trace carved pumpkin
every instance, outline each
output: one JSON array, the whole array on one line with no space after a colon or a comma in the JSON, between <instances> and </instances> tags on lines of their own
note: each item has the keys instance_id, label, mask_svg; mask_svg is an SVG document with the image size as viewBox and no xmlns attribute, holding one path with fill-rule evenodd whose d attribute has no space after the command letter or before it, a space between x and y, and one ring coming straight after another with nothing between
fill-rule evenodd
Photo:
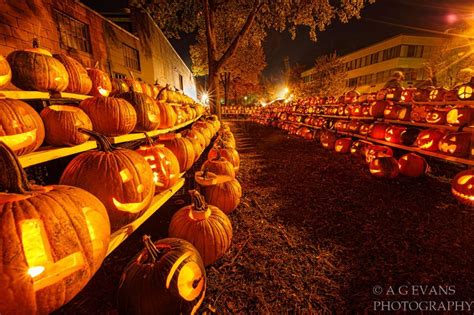
<instances>
[{"instance_id":1,"label":"carved pumpkin","mask_svg":"<svg viewBox=\"0 0 474 315\"><path fill-rule=\"evenodd\" d=\"M234 178L224 175L217 175L204 169L204 171L196 172L195 177L196 182L200 185L202 194L204 195L206 201L222 210L226 214L231 213L239 205L242 194L242 188L238 181Z\"/></svg>"},{"instance_id":2,"label":"carved pumpkin","mask_svg":"<svg viewBox=\"0 0 474 315\"><path fill-rule=\"evenodd\" d=\"M418 136L421 130L420 129L408 127L406 130L401 133L400 137L401 143L408 146L412 146L415 143Z\"/></svg>"},{"instance_id":3,"label":"carved pumpkin","mask_svg":"<svg viewBox=\"0 0 474 315\"><path fill-rule=\"evenodd\" d=\"M82 64L75 59L66 55L62 54L57 54L52 55L63 64L68 74L69 82L65 92L83 94L87 95L92 88L92 80L90 79L86 69L82 65Z\"/></svg>"},{"instance_id":4,"label":"carved pumpkin","mask_svg":"<svg viewBox=\"0 0 474 315\"><path fill-rule=\"evenodd\" d=\"M92 122L85 112L78 107L65 105L51 105L43 109L40 114L45 126L45 142L54 146L74 146L85 142L89 139L89 135L83 133L77 130L79 128L92 129Z\"/></svg>"},{"instance_id":5,"label":"carved pumpkin","mask_svg":"<svg viewBox=\"0 0 474 315\"><path fill-rule=\"evenodd\" d=\"M155 188L153 172L145 158L133 151L123 148L117 149L112 146L106 137L91 131L81 130L88 133L98 141L99 150L85 152L78 155L68 164L61 177L60 183L82 188L90 192L103 202L109 215L112 231L114 231L138 218L149 206L154 196Z\"/></svg>"},{"instance_id":6,"label":"carved pumpkin","mask_svg":"<svg viewBox=\"0 0 474 315\"><path fill-rule=\"evenodd\" d=\"M358 104L354 104L352 107L351 115L354 116L358 117L363 116L362 107L362 105Z\"/></svg>"},{"instance_id":7,"label":"carved pumpkin","mask_svg":"<svg viewBox=\"0 0 474 315\"><path fill-rule=\"evenodd\" d=\"M10 66L8 62L3 55L0 55L0 89L6 86L10 83L12 74Z\"/></svg>"},{"instance_id":8,"label":"carved pumpkin","mask_svg":"<svg viewBox=\"0 0 474 315\"><path fill-rule=\"evenodd\" d=\"M458 89L457 93L457 97L461 100L474 100L474 84L472 83L468 83L464 85L461 85Z\"/></svg>"},{"instance_id":9,"label":"carved pumpkin","mask_svg":"<svg viewBox=\"0 0 474 315\"><path fill-rule=\"evenodd\" d=\"M420 148L424 150L431 151L437 151L439 146L439 141L445 136L444 132L438 129L428 129L420 132L418 136L416 141L416 145Z\"/></svg>"},{"instance_id":10,"label":"carved pumpkin","mask_svg":"<svg viewBox=\"0 0 474 315\"><path fill-rule=\"evenodd\" d=\"M23 101L10 99L0 99L0 140L8 146L18 155L23 155L39 148L43 141L45 136L45 129L40 116L33 108Z\"/></svg>"},{"instance_id":11,"label":"carved pumpkin","mask_svg":"<svg viewBox=\"0 0 474 315\"><path fill-rule=\"evenodd\" d=\"M402 156L398 161L400 173L405 176L412 177L418 177L426 174L429 168L427 163L425 159L419 155L414 153L409 153Z\"/></svg>"},{"instance_id":12,"label":"carved pumpkin","mask_svg":"<svg viewBox=\"0 0 474 315\"><path fill-rule=\"evenodd\" d=\"M141 146L135 151L138 153L147 161L153 173L153 181L155 185L155 193L159 193L172 187L180 178L180 166L178 160L172 151L168 149L162 144L155 144L152 139L147 136L147 144Z\"/></svg>"},{"instance_id":13,"label":"carved pumpkin","mask_svg":"<svg viewBox=\"0 0 474 315\"><path fill-rule=\"evenodd\" d=\"M451 183L451 189L452 193L457 200L462 203L470 207L474 207L474 169L467 169L469 170L462 171L456 175L453 179Z\"/></svg>"},{"instance_id":14,"label":"carved pumpkin","mask_svg":"<svg viewBox=\"0 0 474 315\"><path fill-rule=\"evenodd\" d=\"M349 153L351 146L352 143L352 139L350 138L339 138L341 139L337 139L335 143L335 151L339 153Z\"/></svg>"},{"instance_id":15,"label":"carved pumpkin","mask_svg":"<svg viewBox=\"0 0 474 315\"><path fill-rule=\"evenodd\" d=\"M88 115L92 122L94 130L107 136L116 136L130 133L135 128L137 121L137 113L131 104L123 99L110 97L100 96L98 97L94 97L83 100L79 105L82 110Z\"/></svg>"},{"instance_id":16,"label":"carved pumpkin","mask_svg":"<svg viewBox=\"0 0 474 315\"><path fill-rule=\"evenodd\" d=\"M386 119L388 119L395 120L399 118L399 112L403 107L392 103L392 104L386 106L383 113L383 117Z\"/></svg>"},{"instance_id":17,"label":"carved pumpkin","mask_svg":"<svg viewBox=\"0 0 474 315\"><path fill-rule=\"evenodd\" d=\"M22 50L16 50L10 53L7 57L9 63L12 71L12 77L11 82L17 87L23 90L50 91L58 92L63 91L67 88L69 81L68 73L62 63L53 57L51 53L44 49L39 48L39 43L36 38L33 42L33 48Z\"/></svg>"},{"instance_id":18,"label":"carved pumpkin","mask_svg":"<svg viewBox=\"0 0 474 315\"><path fill-rule=\"evenodd\" d=\"M180 172L184 172L190 169L194 163L196 154L192 143L189 139L185 138L179 133L168 133L170 134L160 135L158 139L158 143L164 144L166 148L170 149L178 159L180 167Z\"/></svg>"},{"instance_id":19,"label":"carved pumpkin","mask_svg":"<svg viewBox=\"0 0 474 315\"><path fill-rule=\"evenodd\" d=\"M371 125L369 129L369 136L375 139L384 139L385 137L385 132L388 127L390 127L391 126L385 123L375 123Z\"/></svg>"},{"instance_id":20,"label":"carved pumpkin","mask_svg":"<svg viewBox=\"0 0 474 315\"><path fill-rule=\"evenodd\" d=\"M212 160L218 158L219 155L224 158L228 161L234 166L235 174L237 174L240 166L240 158L238 152L233 148L226 145L222 142L218 140L218 146L216 147L211 148L208 154L208 160Z\"/></svg>"},{"instance_id":21,"label":"carved pumpkin","mask_svg":"<svg viewBox=\"0 0 474 315\"><path fill-rule=\"evenodd\" d=\"M321 144L325 149L329 150L333 150L335 147L335 145L337 138L336 134L332 132L328 131L325 131L321 134L320 139Z\"/></svg>"},{"instance_id":22,"label":"carved pumpkin","mask_svg":"<svg viewBox=\"0 0 474 315\"><path fill-rule=\"evenodd\" d=\"M359 129L359 134L364 135L368 135L371 129L371 124L362 123Z\"/></svg>"},{"instance_id":23,"label":"carved pumpkin","mask_svg":"<svg viewBox=\"0 0 474 315\"><path fill-rule=\"evenodd\" d=\"M135 110L137 114L137 122L134 131L151 131L157 129L160 125L160 110L158 106L154 100L150 97L143 93L139 93L131 91L130 92L124 93L117 95L118 98L123 98L132 105Z\"/></svg>"},{"instance_id":24,"label":"carved pumpkin","mask_svg":"<svg viewBox=\"0 0 474 315\"><path fill-rule=\"evenodd\" d=\"M148 97L152 97L153 93L152 94L152 89L150 85L144 82L142 82L141 85L143 93L144 94L148 96Z\"/></svg>"},{"instance_id":25,"label":"carved pumpkin","mask_svg":"<svg viewBox=\"0 0 474 315\"><path fill-rule=\"evenodd\" d=\"M456 156L469 156L471 149L471 142L472 132L453 132L455 133L450 133L444 136L439 142L439 151L440 151L449 155Z\"/></svg>"},{"instance_id":26,"label":"carved pumpkin","mask_svg":"<svg viewBox=\"0 0 474 315\"><path fill-rule=\"evenodd\" d=\"M399 173L399 169L397 160L392 157L385 156L383 157L378 157L372 160L369 167L370 172L373 176L381 178L387 178L391 179L397 177Z\"/></svg>"},{"instance_id":27,"label":"carved pumpkin","mask_svg":"<svg viewBox=\"0 0 474 315\"><path fill-rule=\"evenodd\" d=\"M176 114L177 120L176 119L176 124L180 125L187 121L187 116L183 109L182 109L181 105L173 105L172 107Z\"/></svg>"},{"instance_id":28,"label":"carved pumpkin","mask_svg":"<svg viewBox=\"0 0 474 315\"><path fill-rule=\"evenodd\" d=\"M177 115L172 106L167 103L166 103L160 101L156 102L159 108L160 114L160 124L159 129L164 129L173 127L176 123L177 119Z\"/></svg>"},{"instance_id":29,"label":"carved pumpkin","mask_svg":"<svg viewBox=\"0 0 474 315\"><path fill-rule=\"evenodd\" d=\"M347 126L347 131L352 133L356 134L358 133L360 128L362 124L361 122L354 120L352 121L350 121Z\"/></svg>"},{"instance_id":30,"label":"carved pumpkin","mask_svg":"<svg viewBox=\"0 0 474 315\"><path fill-rule=\"evenodd\" d=\"M127 266L122 274L118 290L118 313L132 315L137 314L195 314L199 308L204 298L206 289L206 274L202 259L195 247L187 241L176 238L168 238L159 240L153 243L148 235L143 237L145 247Z\"/></svg>"},{"instance_id":31,"label":"carved pumpkin","mask_svg":"<svg viewBox=\"0 0 474 315\"><path fill-rule=\"evenodd\" d=\"M113 78L111 81L112 85L112 90L110 94L112 96L118 95L119 94L126 93L130 91L130 89L126 82L122 79Z\"/></svg>"},{"instance_id":32,"label":"carved pumpkin","mask_svg":"<svg viewBox=\"0 0 474 315\"><path fill-rule=\"evenodd\" d=\"M335 122L334 127L337 131L346 131L348 127L348 122L344 120L339 120Z\"/></svg>"},{"instance_id":33,"label":"carved pumpkin","mask_svg":"<svg viewBox=\"0 0 474 315\"><path fill-rule=\"evenodd\" d=\"M132 72L130 70L129 72L131 78L125 78L124 80L125 82L128 86L130 91L136 92L139 93L144 93L144 91L142 85L140 81L136 80Z\"/></svg>"},{"instance_id":34,"label":"carved pumpkin","mask_svg":"<svg viewBox=\"0 0 474 315\"><path fill-rule=\"evenodd\" d=\"M87 69L88 74L92 81L92 88L88 94L97 97L104 96L109 96L112 90L112 84L110 80L109 75L105 72L99 69L97 63L96 67Z\"/></svg>"},{"instance_id":35,"label":"carved pumpkin","mask_svg":"<svg viewBox=\"0 0 474 315\"><path fill-rule=\"evenodd\" d=\"M474 116L473 113L473 109L469 107L464 107L466 108L455 108L450 110L447 114L447 115L446 119L449 124L456 125L470 125L472 124L472 120Z\"/></svg>"},{"instance_id":36,"label":"carved pumpkin","mask_svg":"<svg viewBox=\"0 0 474 315\"><path fill-rule=\"evenodd\" d=\"M400 126L392 125L387 128L385 132L385 140L392 143L400 143L402 142L401 138L401 134L406 131L407 128L402 126Z\"/></svg>"},{"instance_id":37,"label":"carved pumpkin","mask_svg":"<svg viewBox=\"0 0 474 315\"><path fill-rule=\"evenodd\" d=\"M356 90L352 90L345 93L344 98L344 102L347 103L353 103L357 102L358 97L360 96L360 92Z\"/></svg>"},{"instance_id":38,"label":"carved pumpkin","mask_svg":"<svg viewBox=\"0 0 474 315\"><path fill-rule=\"evenodd\" d=\"M386 107L393 104L392 102L388 101L379 100L372 103L370 106L369 112L370 116L374 117L375 118L379 118L384 117L384 111Z\"/></svg>"},{"instance_id":39,"label":"carved pumpkin","mask_svg":"<svg viewBox=\"0 0 474 315\"><path fill-rule=\"evenodd\" d=\"M226 175L235 178L235 168L233 164L222 156L221 157L221 152L220 150L216 150L214 151L216 155L210 159L204 162L201 168L202 171L206 170L213 173L217 175Z\"/></svg>"},{"instance_id":40,"label":"carved pumpkin","mask_svg":"<svg viewBox=\"0 0 474 315\"><path fill-rule=\"evenodd\" d=\"M444 97L447 92L448 91L444 88L438 88L431 90L429 94L429 100L439 102L444 101Z\"/></svg>"},{"instance_id":41,"label":"carved pumpkin","mask_svg":"<svg viewBox=\"0 0 474 315\"><path fill-rule=\"evenodd\" d=\"M365 156L365 148L367 145L367 143L358 140L351 143L350 153L354 155Z\"/></svg>"},{"instance_id":42,"label":"carved pumpkin","mask_svg":"<svg viewBox=\"0 0 474 315\"><path fill-rule=\"evenodd\" d=\"M190 191L192 199L192 204L182 208L175 213L171 220L169 228L169 236L174 237L181 238L188 241L196 247L200 254L206 266L213 263L225 254L231 245L232 235L232 225L227 215L215 206L207 204L203 196L196 191Z\"/></svg>"},{"instance_id":43,"label":"carved pumpkin","mask_svg":"<svg viewBox=\"0 0 474 315\"><path fill-rule=\"evenodd\" d=\"M414 94L413 97L414 101L419 102L425 102L429 101L429 97L431 92L434 88L435 87L429 87L427 88L421 89L417 89Z\"/></svg>"},{"instance_id":44,"label":"carved pumpkin","mask_svg":"<svg viewBox=\"0 0 474 315\"><path fill-rule=\"evenodd\" d=\"M3 294L0 309L1 314L48 314L71 300L87 283L100 266L107 252L110 235L109 221L103 204L91 194L79 188L59 185L47 186L39 186L30 184L18 160L9 148L0 143L0 188L0 215L3 232L0 237L2 248L0 277Z\"/></svg>"},{"instance_id":45,"label":"carved pumpkin","mask_svg":"<svg viewBox=\"0 0 474 315\"><path fill-rule=\"evenodd\" d=\"M428 123L441 125L446 123L447 110L444 110L439 109L435 110L432 110L428 111L426 116L426 120Z\"/></svg>"},{"instance_id":46,"label":"carved pumpkin","mask_svg":"<svg viewBox=\"0 0 474 315\"><path fill-rule=\"evenodd\" d=\"M375 145L369 145L365 152L366 154L366 163L370 163L375 159L379 157L391 157L393 156L393 152L391 148L387 146Z\"/></svg>"},{"instance_id":47,"label":"carved pumpkin","mask_svg":"<svg viewBox=\"0 0 474 315\"><path fill-rule=\"evenodd\" d=\"M425 122L428 111L425 105L412 105L410 116L411 121L416 122Z\"/></svg>"},{"instance_id":48,"label":"carved pumpkin","mask_svg":"<svg viewBox=\"0 0 474 315\"><path fill-rule=\"evenodd\" d=\"M206 142L205 143L206 148L210 143L213 136L213 131L210 129L208 124L200 121L198 121L192 125L191 129L196 131L200 133L204 136Z\"/></svg>"},{"instance_id":49,"label":"carved pumpkin","mask_svg":"<svg viewBox=\"0 0 474 315\"><path fill-rule=\"evenodd\" d=\"M204 136L200 132L195 129L187 129L183 131L182 130L181 134L192 142L196 153L196 161L205 149L206 147L206 140Z\"/></svg>"}]
</instances>

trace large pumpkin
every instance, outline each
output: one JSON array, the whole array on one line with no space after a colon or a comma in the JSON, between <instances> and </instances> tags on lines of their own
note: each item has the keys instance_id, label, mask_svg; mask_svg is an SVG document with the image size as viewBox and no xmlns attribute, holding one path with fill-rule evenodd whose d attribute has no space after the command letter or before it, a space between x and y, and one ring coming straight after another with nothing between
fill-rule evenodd
<instances>
[{"instance_id":1,"label":"large pumpkin","mask_svg":"<svg viewBox=\"0 0 474 315\"><path fill-rule=\"evenodd\" d=\"M227 214L231 213L239 205L242 195L242 189L240 183L234 178L224 175L217 175L206 170L196 172L195 177L196 182L201 186L201 190L207 202L217 207Z\"/></svg>"},{"instance_id":2,"label":"large pumpkin","mask_svg":"<svg viewBox=\"0 0 474 315\"><path fill-rule=\"evenodd\" d=\"M180 167L179 162L174 153L162 144L155 144L152 139L147 136L147 144L141 146L136 151L143 156L150 166L153 172L153 178L155 186L155 192L158 193L170 188L180 179Z\"/></svg>"},{"instance_id":3,"label":"large pumpkin","mask_svg":"<svg viewBox=\"0 0 474 315\"><path fill-rule=\"evenodd\" d=\"M452 193L457 200L462 203L471 207L474 207L474 169L471 168L461 172L456 175L453 179L451 183L451 189Z\"/></svg>"},{"instance_id":4,"label":"large pumpkin","mask_svg":"<svg viewBox=\"0 0 474 315\"><path fill-rule=\"evenodd\" d=\"M49 144L55 146L74 146L83 143L89 139L89 135L79 131L78 128L92 129L92 123L89 117L79 107L64 105L53 105L44 108L40 114L43 120L46 132L45 141Z\"/></svg>"},{"instance_id":5,"label":"large pumpkin","mask_svg":"<svg viewBox=\"0 0 474 315\"><path fill-rule=\"evenodd\" d=\"M192 125L191 129L196 131L200 133L204 136L205 142L205 146L207 147L210 143L213 136L213 132L206 123L197 122Z\"/></svg>"},{"instance_id":6,"label":"large pumpkin","mask_svg":"<svg viewBox=\"0 0 474 315\"><path fill-rule=\"evenodd\" d=\"M222 156L221 155L220 150L216 150L216 156L204 162L201 168L202 171L206 170L210 172L214 173L217 175L226 175L235 178L235 168L233 164Z\"/></svg>"},{"instance_id":7,"label":"large pumpkin","mask_svg":"<svg viewBox=\"0 0 474 315\"><path fill-rule=\"evenodd\" d=\"M179 162L180 168L180 172L184 172L190 169L194 163L196 153L193 146L192 142L188 139L184 138L180 133L168 133L170 134L160 135L158 139L158 143L162 143L175 154Z\"/></svg>"},{"instance_id":8,"label":"large pumpkin","mask_svg":"<svg viewBox=\"0 0 474 315\"><path fill-rule=\"evenodd\" d=\"M94 130L107 136L116 136L130 133L135 128L137 121L137 113L131 104L123 99L110 97L100 96L98 97L94 97L83 100L79 105L82 110L88 115L92 122Z\"/></svg>"},{"instance_id":9,"label":"large pumpkin","mask_svg":"<svg viewBox=\"0 0 474 315\"><path fill-rule=\"evenodd\" d=\"M471 151L471 142L472 132L453 132L455 133L450 133L444 136L439 142L439 151L455 156L468 156Z\"/></svg>"},{"instance_id":10,"label":"large pumpkin","mask_svg":"<svg viewBox=\"0 0 474 315\"><path fill-rule=\"evenodd\" d=\"M375 123L371 125L369 131L369 136L375 139L382 139L382 141L385 137L385 133L386 129L391 125L389 125L385 123Z\"/></svg>"},{"instance_id":11,"label":"large pumpkin","mask_svg":"<svg viewBox=\"0 0 474 315\"><path fill-rule=\"evenodd\" d=\"M176 123L177 119L177 115L172 106L167 103L166 103L160 101L156 102L159 108L160 114L160 124L159 129L164 129L173 127Z\"/></svg>"},{"instance_id":12,"label":"large pumpkin","mask_svg":"<svg viewBox=\"0 0 474 315\"><path fill-rule=\"evenodd\" d=\"M184 239L194 245L199 252L206 266L213 263L225 254L231 245L232 235L232 225L227 215L215 206L207 204L203 196L196 191L190 191L192 198L192 204L182 208L175 213L172 218L169 227L169 236Z\"/></svg>"},{"instance_id":13,"label":"large pumpkin","mask_svg":"<svg viewBox=\"0 0 474 315\"><path fill-rule=\"evenodd\" d=\"M105 72L98 68L97 64L96 67L87 69L88 74L92 82L92 87L88 95L97 96L95 97L104 96L108 96L112 91L112 84L109 75Z\"/></svg>"},{"instance_id":14,"label":"large pumpkin","mask_svg":"<svg viewBox=\"0 0 474 315\"><path fill-rule=\"evenodd\" d=\"M0 314L48 314L71 300L87 283L100 266L107 252L110 235L110 225L104 205L90 193L79 188L59 185L49 186L38 186L30 184L19 162L11 150L0 143L0 188L0 219L1 223L0 244L2 251L0 258L0 280L2 291L0 303Z\"/></svg>"},{"instance_id":15,"label":"large pumpkin","mask_svg":"<svg viewBox=\"0 0 474 315\"><path fill-rule=\"evenodd\" d=\"M6 86L10 83L12 74L10 66L8 62L3 55L0 55L0 89Z\"/></svg>"},{"instance_id":16,"label":"large pumpkin","mask_svg":"<svg viewBox=\"0 0 474 315\"><path fill-rule=\"evenodd\" d=\"M373 176L383 178L395 178L399 173L399 169L397 160L392 157L386 156L378 157L371 161L369 167L370 172Z\"/></svg>"},{"instance_id":17,"label":"large pumpkin","mask_svg":"<svg viewBox=\"0 0 474 315\"><path fill-rule=\"evenodd\" d=\"M122 274L118 290L118 314L134 315L149 314L195 314L204 299L206 288L206 272L200 254L189 242L176 238L170 238L162 239L153 243L149 236L143 236L145 249L140 252L127 266Z\"/></svg>"},{"instance_id":18,"label":"large pumpkin","mask_svg":"<svg viewBox=\"0 0 474 315\"><path fill-rule=\"evenodd\" d=\"M49 91L58 92L63 91L67 88L69 81L68 72L61 62L53 57L51 53L44 49L39 48L39 44L37 40L33 40L33 48L22 50L16 50L10 53L7 57L9 63L12 71L12 83L17 87L23 90Z\"/></svg>"},{"instance_id":19,"label":"large pumpkin","mask_svg":"<svg viewBox=\"0 0 474 315\"><path fill-rule=\"evenodd\" d=\"M405 176L412 177L418 177L423 175L427 173L429 168L427 163L425 159L419 155L413 153L409 153L402 156L398 161L400 173Z\"/></svg>"},{"instance_id":20,"label":"large pumpkin","mask_svg":"<svg viewBox=\"0 0 474 315\"><path fill-rule=\"evenodd\" d=\"M0 140L10 147L17 155L22 155L33 151L40 147L45 137L45 131L43 123L39 114L25 102L19 100L7 99L0 99Z\"/></svg>"},{"instance_id":21,"label":"large pumpkin","mask_svg":"<svg viewBox=\"0 0 474 315\"><path fill-rule=\"evenodd\" d=\"M94 132L82 130L95 138L98 142L99 150L85 152L77 156L68 164L61 177L60 183L82 188L90 192L103 202L108 212L113 231L135 220L148 208L154 195L155 189L152 170L146 160L139 153L126 149L117 149L112 146L106 137Z\"/></svg>"},{"instance_id":22,"label":"large pumpkin","mask_svg":"<svg viewBox=\"0 0 474 315\"><path fill-rule=\"evenodd\" d=\"M129 102L134 108L137 114L137 122L134 131L151 131L157 129L160 125L160 109L154 100L149 96L143 93L141 93L130 91L131 92L123 93L116 96L122 98Z\"/></svg>"},{"instance_id":23,"label":"large pumpkin","mask_svg":"<svg viewBox=\"0 0 474 315\"><path fill-rule=\"evenodd\" d=\"M196 161L205 149L206 147L206 140L202 134L198 131L194 129L187 129L183 131L182 130L181 134L192 142L195 149L196 155Z\"/></svg>"},{"instance_id":24,"label":"large pumpkin","mask_svg":"<svg viewBox=\"0 0 474 315\"><path fill-rule=\"evenodd\" d=\"M86 69L78 61L73 58L63 54L55 54L54 57L62 63L66 69L69 79L69 83L65 91L66 92L82 94L88 94L92 88L92 81L89 76Z\"/></svg>"},{"instance_id":25,"label":"large pumpkin","mask_svg":"<svg viewBox=\"0 0 474 315\"><path fill-rule=\"evenodd\" d=\"M370 105L369 113L371 117L378 118L384 117L384 111L386 107L393 104L391 101L379 100L378 100L374 102Z\"/></svg>"},{"instance_id":26,"label":"large pumpkin","mask_svg":"<svg viewBox=\"0 0 474 315\"><path fill-rule=\"evenodd\" d=\"M416 145L420 148L424 150L431 151L437 151L439 146L439 141L445 136L445 132L442 131L438 129L428 129L420 132L418 136L416 141Z\"/></svg>"}]
</instances>

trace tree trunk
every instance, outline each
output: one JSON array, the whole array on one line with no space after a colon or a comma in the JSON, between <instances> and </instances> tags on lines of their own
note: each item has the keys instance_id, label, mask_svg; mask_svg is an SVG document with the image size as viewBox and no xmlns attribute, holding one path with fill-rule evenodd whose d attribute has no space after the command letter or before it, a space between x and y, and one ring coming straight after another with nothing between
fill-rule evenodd
<instances>
[{"instance_id":1,"label":"tree trunk","mask_svg":"<svg viewBox=\"0 0 474 315\"><path fill-rule=\"evenodd\" d=\"M209 86L210 96L209 100L210 100L211 111L212 113L217 115L220 121L221 117L221 113L220 94L219 74L216 69L214 65L212 66L210 65L214 63L209 62Z\"/></svg>"}]
</instances>

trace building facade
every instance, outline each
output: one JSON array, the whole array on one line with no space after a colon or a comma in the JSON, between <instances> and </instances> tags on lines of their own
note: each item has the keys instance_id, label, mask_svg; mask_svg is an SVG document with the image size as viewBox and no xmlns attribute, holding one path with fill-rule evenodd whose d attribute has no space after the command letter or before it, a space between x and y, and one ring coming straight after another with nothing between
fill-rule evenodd
<instances>
[{"instance_id":1,"label":"building facade","mask_svg":"<svg viewBox=\"0 0 474 315\"><path fill-rule=\"evenodd\" d=\"M442 44L444 38L436 37L417 36L405 35L399 35L354 52L341 57L344 63L347 74L346 86L348 90L356 88L361 92L369 92L376 91L382 88L389 79L394 71L401 71L405 74L404 86L415 86L428 78L424 69L427 59L431 57L432 53ZM313 68L302 73L302 78L305 83L313 81L317 76L316 70Z\"/></svg>"},{"instance_id":2,"label":"building facade","mask_svg":"<svg viewBox=\"0 0 474 315\"><path fill-rule=\"evenodd\" d=\"M76 0L29 0L27 1L0 1L0 54L7 56L12 50L31 48L33 38L38 38L42 47L53 53L60 53L67 54L79 60L87 67L93 67L98 62L101 69L107 71L112 78L121 78L133 76L150 84L157 83L163 86L167 84L181 90L190 97L197 98L195 79L190 70L177 53L159 28L147 13L138 11L129 13L127 23L132 26L128 30Z\"/></svg>"}]
</instances>

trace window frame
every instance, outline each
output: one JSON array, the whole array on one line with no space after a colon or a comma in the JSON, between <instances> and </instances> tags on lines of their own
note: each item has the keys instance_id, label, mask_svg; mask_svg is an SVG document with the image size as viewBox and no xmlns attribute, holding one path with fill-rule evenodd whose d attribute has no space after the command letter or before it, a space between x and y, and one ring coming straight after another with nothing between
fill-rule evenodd
<instances>
[{"instance_id":1,"label":"window frame","mask_svg":"<svg viewBox=\"0 0 474 315\"><path fill-rule=\"evenodd\" d=\"M56 27L59 34L59 43L61 48L66 49L74 49L83 53L92 54L92 45L89 27L89 25L57 9L53 8L53 14L55 18ZM77 47L73 46L74 43L78 44ZM74 27L74 30L70 29ZM82 43L82 45L77 43ZM69 29L67 28L69 25Z\"/></svg>"}]
</instances>

